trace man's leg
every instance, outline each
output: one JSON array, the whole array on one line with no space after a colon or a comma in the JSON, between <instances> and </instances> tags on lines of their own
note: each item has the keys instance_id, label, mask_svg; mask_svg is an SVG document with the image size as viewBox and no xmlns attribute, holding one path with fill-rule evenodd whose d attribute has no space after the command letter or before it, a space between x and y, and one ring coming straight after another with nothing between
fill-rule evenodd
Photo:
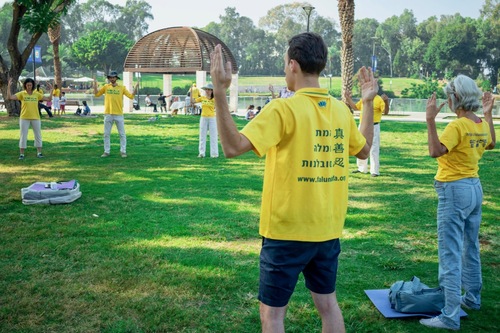
<instances>
[{"instance_id":1,"label":"man's leg","mask_svg":"<svg viewBox=\"0 0 500 333\"><path fill-rule=\"evenodd\" d=\"M122 116L114 116L114 120L116 124L117 129L119 133L120 139L120 151L122 154L126 154L126 147L127 143L125 130L124 123L124 117Z\"/></svg>"},{"instance_id":2,"label":"man's leg","mask_svg":"<svg viewBox=\"0 0 500 333\"><path fill-rule=\"evenodd\" d=\"M284 321L286 313L287 306L281 307L273 307L266 305L261 302L260 305L260 316L262 327L262 333L285 333L284 326Z\"/></svg>"},{"instance_id":3,"label":"man's leg","mask_svg":"<svg viewBox=\"0 0 500 333\"><path fill-rule=\"evenodd\" d=\"M110 152L110 134L113 123L113 116L111 115L105 115L104 122L104 153L109 154Z\"/></svg>"},{"instance_id":4,"label":"man's leg","mask_svg":"<svg viewBox=\"0 0 500 333\"><path fill-rule=\"evenodd\" d=\"M379 164L380 146L380 124L376 124L375 126L374 124L374 132L372 146L370 152L370 173L373 174L378 175L380 174L379 170L380 162Z\"/></svg>"},{"instance_id":5,"label":"man's leg","mask_svg":"<svg viewBox=\"0 0 500 333\"><path fill-rule=\"evenodd\" d=\"M339 306L336 297L336 292L329 294L319 294L312 292L311 293L313 300L322 320L322 333L344 333L345 331L344 320Z\"/></svg>"}]
</instances>

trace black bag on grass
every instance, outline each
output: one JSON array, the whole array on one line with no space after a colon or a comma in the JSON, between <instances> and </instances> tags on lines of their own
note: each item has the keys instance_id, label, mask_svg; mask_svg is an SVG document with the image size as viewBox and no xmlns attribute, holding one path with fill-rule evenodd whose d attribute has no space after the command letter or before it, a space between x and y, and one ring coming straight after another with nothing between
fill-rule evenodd
<instances>
[{"instance_id":1,"label":"black bag on grass","mask_svg":"<svg viewBox=\"0 0 500 333\"><path fill-rule=\"evenodd\" d=\"M439 313L444 306L444 294L441 288L430 288L426 285L422 283L418 277L414 276L410 281L398 281L391 286L389 292L389 299L392 307L395 311L405 313Z\"/></svg>"}]
</instances>

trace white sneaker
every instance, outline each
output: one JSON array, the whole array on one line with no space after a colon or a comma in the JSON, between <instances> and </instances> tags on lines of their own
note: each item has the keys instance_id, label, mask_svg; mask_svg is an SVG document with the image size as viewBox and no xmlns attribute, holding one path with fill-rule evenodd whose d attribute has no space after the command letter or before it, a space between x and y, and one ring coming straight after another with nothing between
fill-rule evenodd
<instances>
[{"instance_id":1,"label":"white sneaker","mask_svg":"<svg viewBox=\"0 0 500 333\"><path fill-rule=\"evenodd\" d=\"M435 328L439 328L451 330L459 330L459 328L453 328L444 323L436 316L437 317L435 317L428 319L421 319L419 322L423 325L429 327Z\"/></svg>"},{"instance_id":2,"label":"white sneaker","mask_svg":"<svg viewBox=\"0 0 500 333\"><path fill-rule=\"evenodd\" d=\"M202 154L199 154L198 156L199 158L203 158L206 157Z\"/></svg>"}]
</instances>

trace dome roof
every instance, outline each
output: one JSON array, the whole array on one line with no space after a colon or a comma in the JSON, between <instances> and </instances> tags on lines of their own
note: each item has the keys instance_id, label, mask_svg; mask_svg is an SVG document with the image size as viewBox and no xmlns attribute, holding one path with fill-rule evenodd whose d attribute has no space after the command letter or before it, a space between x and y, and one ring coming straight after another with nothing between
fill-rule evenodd
<instances>
[{"instance_id":1,"label":"dome roof","mask_svg":"<svg viewBox=\"0 0 500 333\"><path fill-rule=\"evenodd\" d=\"M187 27L171 27L153 32L141 38L131 49L126 58L124 66L124 70L130 72L156 73L165 74L191 74L197 71L210 71L210 52L212 52L217 44L221 44L224 58L224 61L231 61L232 65L232 73L236 75L238 68L235 59L231 52L225 44L216 37L204 31Z\"/></svg>"}]
</instances>

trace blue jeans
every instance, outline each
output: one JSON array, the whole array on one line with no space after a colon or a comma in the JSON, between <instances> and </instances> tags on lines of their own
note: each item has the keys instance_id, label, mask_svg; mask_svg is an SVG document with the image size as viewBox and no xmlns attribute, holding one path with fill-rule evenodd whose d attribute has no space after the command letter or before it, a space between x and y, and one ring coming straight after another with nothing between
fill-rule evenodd
<instances>
[{"instance_id":1,"label":"blue jeans","mask_svg":"<svg viewBox=\"0 0 500 333\"><path fill-rule=\"evenodd\" d=\"M453 328L460 328L460 318L461 288L466 292L462 299L469 307L479 309L481 302L480 294L482 286L479 240L479 230L481 219L481 209L483 193L479 178L467 178L451 182L443 182L435 181L434 186L438 196L437 220L438 234L439 278L439 283L444 292L445 300L445 305L441 312L440 320Z\"/></svg>"}]
</instances>

